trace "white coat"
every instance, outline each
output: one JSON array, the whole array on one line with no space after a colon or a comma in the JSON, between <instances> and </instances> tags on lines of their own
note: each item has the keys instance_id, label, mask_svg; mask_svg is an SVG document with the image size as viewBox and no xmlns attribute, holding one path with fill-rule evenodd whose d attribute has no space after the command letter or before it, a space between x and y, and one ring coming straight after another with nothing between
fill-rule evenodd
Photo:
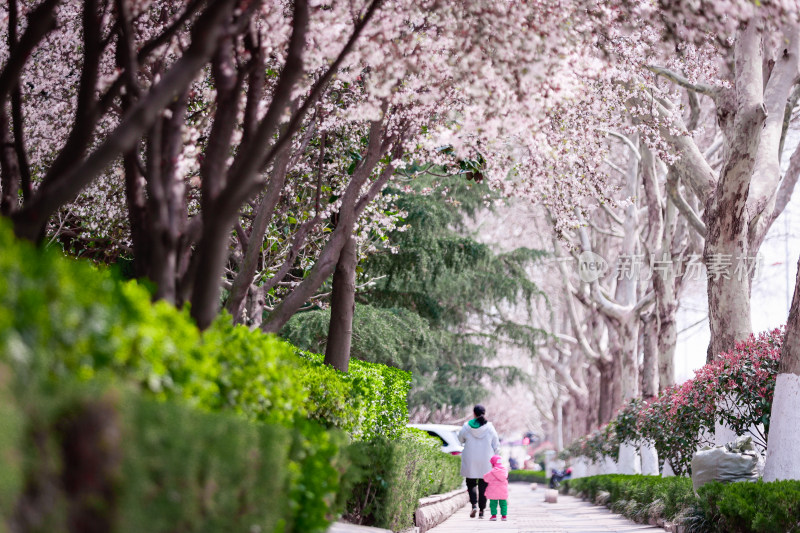
<instances>
[{"instance_id":1,"label":"white coat","mask_svg":"<svg viewBox=\"0 0 800 533\"><path fill-rule=\"evenodd\" d=\"M492 456L497 454L499 449L499 437L491 421L477 428L472 428L467 421L462 427L458 434L459 441L464 444L464 449L461 455L461 475L466 478L482 479L484 475L491 471L492 467L490 460Z\"/></svg>"}]
</instances>

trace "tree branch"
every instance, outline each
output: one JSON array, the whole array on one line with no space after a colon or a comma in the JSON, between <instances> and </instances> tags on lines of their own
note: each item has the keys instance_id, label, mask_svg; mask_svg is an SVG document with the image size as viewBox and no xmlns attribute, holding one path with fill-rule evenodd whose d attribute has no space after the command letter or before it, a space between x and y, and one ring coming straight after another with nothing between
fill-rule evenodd
<instances>
[{"instance_id":1,"label":"tree branch","mask_svg":"<svg viewBox=\"0 0 800 533\"><path fill-rule=\"evenodd\" d=\"M787 101L784 113L784 119L783 121L781 137L779 149L779 157L781 157L783 153L786 136L793 112L800 100L800 83L796 83L790 96Z\"/></svg>"},{"instance_id":2,"label":"tree branch","mask_svg":"<svg viewBox=\"0 0 800 533\"><path fill-rule=\"evenodd\" d=\"M277 123L286 105L276 106L271 105L253 137L252 142L241 148L230 170L228 182L231 186L227 188L223 197L225 205L220 207L223 212L237 211L239 205L251 195L256 175L259 170L267 167L284 144L288 142L299 128L308 110L315 105L330 80L352 50L364 29L384 0L373 0L362 18L356 25L349 39L337 57L322 76L316 81L304 103L291 117L284 132L271 147L267 142L277 128ZM273 94L273 104L285 98L288 102L295 79L301 73L289 71L292 76L283 83L284 76L292 58L291 52L287 58L281 78ZM300 55L291 62L302 65ZM302 49L304 42L296 44L301 47L297 53Z\"/></svg>"},{"instance_id":3,"label":"tree branch","mask_svg":"<svg viewBox=\"0 0 800 533\"><path fill-rule=\"evenodd\" d=\"M630 149L632 154L637 160L637 161L641 159L638 147L631 141L631 139L621 133L601 128L598 128L598 131L605 133L610 136L614 137L620 140Z\"/></svg>"},{"instance_id":4,"label":"tree branch","mask_svg":"<svg viewBox=\"0 0 800 533\"><path fill-rule=\"evenodd\" d=\"M784 211L790 200L794 189L800 175L800 145L797 146L790 159L789 166L782 180L776 195L775 206L771 214L771 219L767 225L767 227L771 226L772 222Z\"/></svg>"},{"instance_id":5,"label":"tree branch","mask_svg":"<svg viewBox=\"0 0 800 533\"><path fill-rule=\"evenodd\" d=\"M721 88L707 84L697 83L693 83L683 76L669 69L653 65L648 65L646 68L657 75L661 76L678 85L690 91L708 96L715 99L719 94Z\"/></svg>"},{"instance_id":6,"label":"tree branch","mask_svg":"<svg viewBox=\"0 0 800 533\"><path fill-rule=\"evenodd\" d=\"M699 215L695 212L682 195L679 189L679 178L675 172L669 171L666 184L666 191L672 201L681 213L698 234L705 238L706 234L706 227Z\"/></svg>"},{"instance_id":7,"label":"tree branch","mask_svg":"<svg viewBox=\"0 0 800 533\"><path fill-rule=\"evenodd\" d=\"M15 214L13 218L17 236L31 240L38 238L51 214L62 205L70 201L115 159L131 150L168 104L192 81L216 48L217 40L223 29L223 22L230 14L234 0L217 0L212 2L193 27L191 44L185 53L150 91L148 95L136 103L116 127L84 162L71 168L57 182L43 185L29 204Z\"/></svg>"},{"instance_id":8,"label":"tree branch","mask_svg":"<svg viewBox=\"0 0 800 533\"><path fill-rule=\"evenodd\" d=\"M56 17L55 8L61 0L46 0L35 8L28 18L28 24L26 29L19 41L10 54L3 69L0 73L0 105L4 105L5 101L12 89L18 82L19 76L32 52L45 35L54 29L56 25Z\"/></svg>"}]
</instances>

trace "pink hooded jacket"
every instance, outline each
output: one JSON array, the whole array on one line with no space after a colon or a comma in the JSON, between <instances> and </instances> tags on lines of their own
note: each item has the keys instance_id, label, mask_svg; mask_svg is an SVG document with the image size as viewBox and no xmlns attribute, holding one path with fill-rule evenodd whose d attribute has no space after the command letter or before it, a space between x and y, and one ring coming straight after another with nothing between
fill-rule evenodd
<instances>
[{"instance_id":1,"label":"pink hooded jacket","mask_svg":"<svg viewBox=\"0 0 800 533\"><path fill-rule=\"evenodd\" d=\"M502 457L495 455L490 460L492 467L491 471L483 476L484 481L488 482L488 486L485 491L485 498L493 500L504 500L508 499L508 472L502 463Z\"/></svg>"}]
</instances>

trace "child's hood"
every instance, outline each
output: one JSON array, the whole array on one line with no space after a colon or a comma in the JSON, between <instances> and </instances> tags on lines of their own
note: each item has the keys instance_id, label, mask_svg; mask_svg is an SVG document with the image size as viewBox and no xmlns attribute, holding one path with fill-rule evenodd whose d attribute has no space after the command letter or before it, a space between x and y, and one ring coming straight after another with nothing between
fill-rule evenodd
<instances>
[{"instance_id":1,"label":"child's hood","mask_svg":"<svg viewBox=\"0 0 800 533\"><path fill-rule=\"evenodd\" d=\"M491 471L493 476L495 476L499 480L506 480L508 477L508 472L504 466L500 465L493 467Z\"/></svg>"}]
</instances>

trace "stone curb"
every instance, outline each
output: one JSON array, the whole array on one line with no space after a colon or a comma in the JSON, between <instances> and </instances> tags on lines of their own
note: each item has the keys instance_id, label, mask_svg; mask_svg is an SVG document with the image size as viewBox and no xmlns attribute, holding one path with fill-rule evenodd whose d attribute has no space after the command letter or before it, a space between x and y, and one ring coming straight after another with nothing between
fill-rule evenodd
<instances>
[{"instance_id":1,"label":"stone curb","mask_svg":"<svg viewBox=\"0 0 800 533\"><path fill-rule=\"evenodd\" d=\"M327 531L327 533L392 533L392 531L387 529L364 526L342 522L337 522L332 524Z\"/></svg>"},{"instance_id":2,"label":"stone curb","mask_svg":"<svg viewBox=\"0 0 800 533\"><path fill-rule=\"evenodd\" d=\"M420 499L418 508L415 512L415 523L420 533L424 533L428 530L440 524L469 502L469 497L467 491L463 487L447 493L439 494Z\"/></svg>"}]
</instances>

